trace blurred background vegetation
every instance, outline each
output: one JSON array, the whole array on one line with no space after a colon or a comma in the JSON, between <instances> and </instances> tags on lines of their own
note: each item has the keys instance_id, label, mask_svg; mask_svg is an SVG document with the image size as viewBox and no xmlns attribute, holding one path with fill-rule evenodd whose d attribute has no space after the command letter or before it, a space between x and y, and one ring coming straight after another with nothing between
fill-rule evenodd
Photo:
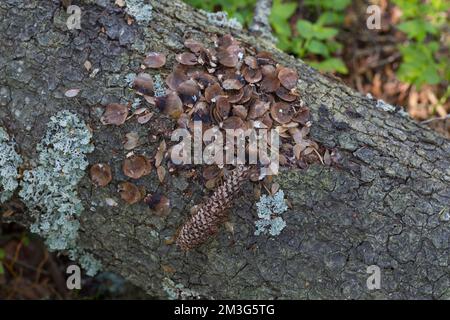
<instances>
[{"instance_id":1,"label":"blurred background vegetation","mask_svg":"<svg viewBox=\"0 0 450 320\"><path fill-rule=\"evenodd\" d=\"M445 0L281 0L273 0L270 21L279 49L302 59L322 72L331 73L339 77L350 86L363 93L368 93L391 104L404 106L412 117L427 124L442 134L450 138L450 106L449 99L450 65L449 61L450 41L449 23L450 1ZM83 277L82 291L68 291L65 285L65 271L70 262L62 255L49 253L39 238L31 234L18 225L0 225L0 299L68 299L72 298L95 299L122 298L149 298L139 289L131 285L116 275L107 272L101 273L94 278ZM236 17L246 28L251 23L256 0L184 0L194 7L209 11L226 11L230 17ZM381 30L370 30L366 27L367 7L373 3L381 8ZM0 212L3 217L11 213Z\"/></svg>"},{"instance_id":2,"label":"blurred background vegetation","mask_svg":"<svg viewBox=\"0 0 450 320\"><path fill-rule=\"evenodd\" d=\"M307 0L273 0L270 21L273 32L278 41L277 45L281 50L300 58L320 71L332 73L338 76L350 86L363 93L370 93L375 97L395 105L404 106L413 118L424 121L446 136L450 137L450 125L446 119L450 112L449 95L450 69L449 56L450 44L449 21L450 1L446 0ZM209 11L226 11L230 17L236 18L246 27L251 23L256 0L184 0L194 7ZM368 16L367 9L371 5L378 5L381 10L381 30L369 30L366 25Z\"/></svg>"}]
</instances>

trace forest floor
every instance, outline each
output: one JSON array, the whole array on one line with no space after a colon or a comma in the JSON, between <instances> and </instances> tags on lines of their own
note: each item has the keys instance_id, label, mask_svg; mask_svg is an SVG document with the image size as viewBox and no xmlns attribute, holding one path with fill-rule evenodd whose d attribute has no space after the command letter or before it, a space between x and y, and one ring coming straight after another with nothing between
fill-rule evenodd
<instances>
[{"instance_id":1,"label":"forest floor","mask_svg":"<svg viewBox=\"0 0 450 320\"><path fill-rule=\"evenodd\" d=\"M381 1L382 17L384 22L376 33L366 28L359 28L367 18L363 6L351 6L347 12L345 22L348 31L340 34L340 40L345 44L341 55L349 71L347 75L342 78L345 83L359 92L371 94L375 97L395 106L403 106L412 118L429 126L444 136L450 139L450 99L442 99L448 87L448 83L442 82L436 85L424 85L419 88L411 84L401 82L396 75L402 57L396 44L406 42L405 35L394 27L399 24L401 14L397 6L389 5L387 1ZM448 43L450 36L447 29L442 35L442 44ZM450 54L449 48L445 48L440 54L448 58Z\"/></svg>"}]
</instances>

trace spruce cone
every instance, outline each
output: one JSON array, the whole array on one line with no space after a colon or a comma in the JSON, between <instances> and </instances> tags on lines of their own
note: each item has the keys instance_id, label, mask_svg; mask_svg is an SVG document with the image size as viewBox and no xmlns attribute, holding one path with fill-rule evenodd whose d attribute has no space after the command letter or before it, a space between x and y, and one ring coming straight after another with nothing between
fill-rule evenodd
<instances>
[{"instance_id":1,"label":"spruce cone","mask_svg":"<svg viewBox=\"0 0 450 320\"><path fill-rule=\"evenodd\" d=\"M209 237L217 232L222 221L225 216L226 210L230 208L234 197L244 181L248 178L249 166L239 165L236 169L232 171L223 184L217 188L211 197L199 207L197 211L185 222L181 229L177 238L176 243L184 250L189 250L205 242Z\"/></svg>"}]
</instances>

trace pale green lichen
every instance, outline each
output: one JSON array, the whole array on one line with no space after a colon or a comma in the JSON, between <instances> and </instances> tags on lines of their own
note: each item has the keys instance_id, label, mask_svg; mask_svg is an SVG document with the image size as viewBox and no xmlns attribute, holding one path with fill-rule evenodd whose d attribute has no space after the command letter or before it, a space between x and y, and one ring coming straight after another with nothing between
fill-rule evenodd
<instances>
[{"instance_id":1,"label":"pale green lichen","mask_svg":"<svg viewBox=\"0 0 450 320\"><path fill-rule=\"evenodd\" d=\"M134 73L129 73L125 76L125 80L128 86L128 87L132 88L134 81L136 77L136 74Z\"/></svg>"},{"instance_id":2,"label":"pale green lichen","mask_svg":"<svg viewBox=\"0 0 450 320\"><path fill-rule=\"evenodd\" d=\"M126 7L125 11L131 16L135 18L138 23L147 24L151 21L152 15L152 11L153 7L148 3L145 3L144 0L126 0Z\"/></svg>"},{"instance_id":3,"label":"pale green lichen","mask_svg":"<svg viewBox=\"0 0 450 320\"><path fill-rule=\"evenodd\" d=\"M379 99L380 100L376 100L376 107L383 110L383 111L390 112L392 113L397 112L401 115L405 117L408 117L409 115L408 113L404 111L404 108L397 107L387 103L383 100ZM374 99L372 95L369 92L368 94L367 92L366 97L370 99Z\"/></svg>"},{"instance_id":4,"label":"pale green lichen","mask_svg":"<svg viewBox=\"0 0 450 320\"><path fill-rule=\"evenodd\" d=\"M154 86L155 97L160 97L166 95L166 90L164 85L164 81L162 79L160 74L157 74L153 76L153 80Z\"/></svg>"},{"instance_id":5,"label":"pale green lichen","mask_svg":"<svg viewBox=\"0 0 450 320\"><path fill-rule=\"evenodd\" d=\"M230 18L229 20L227 12L222 11L214 12L215 13L205 11L203 10L199 10L202 11L207 16L208 22L216 26L221 27L229 28L238 30L242 29L242 24L235 18Z\"/></svg>"},{"instance_id":6,"label":"pale green lichen","mask_svg":"<svg viewBox=\"0 0 450 320\"><path fill-rule=\"evenodd\" d=\"M262 195L257 205L257 212L259 219L254 223L257 228L255 231L255 235L258 235L268 233L273 236L279 235L286 225L286 223L279 215L287 210L287 206L284 199L284 192L280 190L273 195Z\"/></svg>"},{"instance_id":7,"label":"pale green lichen","mask_svg":"<svg viewBox=\"0 0 450 320\"><path fill-rule=\"evenodd\" d=\"M15 144L10 138L6 131L0 127L0 203L6 202L11 197L18 186L18 169L23 161L19 154L15 151Z\"/></svg>"},{"instance_id":8,"label":"pale green lichen","mask_svg":"<svg viewBox=\"0 0 450 320\"><path fill-rule=\"evenodd\" d=\"M198 293L193 290L186 288L181 284L177 284L169 278L168 279L167 277L163 279L162 284L163 289L166 293L168 297L169 300L175 300L182 299L180 300L193 299L199 299L200 297Z\"/></svg>"},{"instance_id":9,"label":"pale green lichen","mask_svg":"<svg viewBox=\"0 0 450 320\"><path fill-rule=\"evenodd\" d=\"M77 248L76 248L69 251L69 258L72 260L78 260L80 264L82 269L85 270L86 274L89 276L95 276L102 267L101 262L96 259L95 258L92 254L84 252L84 250Z\"/></svg>"},{"instance_id":10,"label":"pale green lichen","mask_svg":"<svg viewBox=\"0 0 450 320\"><path fill-rule=\"evenodd\" d=\"M77 186L83 176L88 165L86 154L92 152L94 148L91 142L92 135L85 123L74 114L67 111L63 111L50 118L45 135L37 147L39 154L36 166L31 170L25 171L21 184L22 189L19 194L35 220L30 229L46 239L46 243L50 250L69 250L72 258L76 258L90 270L88 274L93 274L93 269L98 269L92 261L93 257L76 247L76 241L78 236L79 224L78 218L84 209L77 192Z\"/></svg>"},{"instance_id":11,"label":"pale green lichen","mask_svg":"<svg viewBox=\"0 0 450 320\"><path fill-rule=\"evenodd\" d=\"M131 110L134 111L142 104L142 100L139 98L134 98L132 103L131 106Z\"/></svg>"}]
</instances>

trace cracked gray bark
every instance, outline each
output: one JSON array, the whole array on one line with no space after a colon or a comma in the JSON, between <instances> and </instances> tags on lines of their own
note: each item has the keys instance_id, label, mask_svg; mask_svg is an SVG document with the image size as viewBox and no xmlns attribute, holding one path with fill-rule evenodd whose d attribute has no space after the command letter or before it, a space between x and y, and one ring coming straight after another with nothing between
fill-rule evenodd
<instances>
[{"instance_id":1,"label":"cracked gray bark","mask_svg":"<svg viewBox=\"0 0 450 320\"><path fill-rule=\"evenodd\" d=\"M0 123L14 135L24 158L29 161L36 157L35 146L44 133L48 118L59 110L69 109L84 118L94 131L95 152L89 156L90 163L107 162L112 166L114 180L105 188L94 188L86 176L79 188L86 211L83 215L80 243L102 261L105 269L119 273L156 297L166 297L162 283L166 277L195 291L205 298L310 298L352 298L356 299L397 298L450 299L449 243L450 226L444 217L449 213L450 187L450 142L397 112L388 112L377 107L377 102L367 98L340 83L321 75L300 61L277 50L270 42L249 36L245 31L228 30L211 26L204 15L177 1L152 1L153 17L149 26L127 25L123 11L108 1L72 1L82 8L82 29L70 31L65 24L67 16L56 1L6 0L0 3ZM168 138L174 122L157 114L147 126L131 121L119 127L102 126L99 121L104 105L111 102L129 102L135 97L128 87L124 76L137 70L146 51L168 52L168 65L161 71L162 77L169 73L175 54L182 50L183 38L189 36L208 42L209 35L227 33L258 49L271 51L279 62L297 69L300 75L299 89L313 116L312 138L330 148L336 148L341 156L340 165L331 168L315 165L304 171L284 171L276 178L294 207L283 215L288 225L278 237L254 236L255 204L251 184L247 182L231 214L234 235L222 229L218 236L196 250L186 253L167 243L188 215L191 206L200 202L208 193L197 180L189 180L180 173L169 177L165 185L160 185L155 172L138 182L150 192L160 191L170 198L173 206L172 212L166 217L157 216L143 204L128 206L119 200L119 207L108 207L105 198L117 198L117 183L125 178L120 170L126 151L120 147L125 133L136 130L146 142L135 151L153 156L162 137ZM381 268L381 290L369 291L366 286L366 267L374 264ZM99 72L92 78L82 65L88 59ZM65 89L81 88L78 97L69 99L64 96ZM26 213L12 218L26 221Z\"/></svg>"}]
</instances>

